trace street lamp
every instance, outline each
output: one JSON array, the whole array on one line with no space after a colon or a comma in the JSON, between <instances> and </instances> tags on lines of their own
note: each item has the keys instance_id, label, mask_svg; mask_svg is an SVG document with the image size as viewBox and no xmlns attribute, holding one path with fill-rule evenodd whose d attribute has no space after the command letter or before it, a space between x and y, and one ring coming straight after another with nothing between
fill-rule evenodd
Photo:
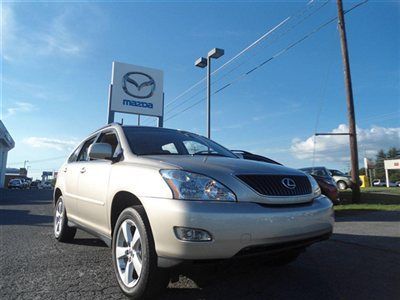
<instances>
[{"instance_id":1,"label":"street lamp","mask_svg":"<svg viewBox=\"0 0 400 300\"><path fill-rule=\"evenodd\" d=\"M195 61L195 66L202 68L208 67L207 68L207 137L210 138L211 136L211 126L210 122L211 112L211 81L210 83L211 77L211 60L212 58L217 59L222 56L224 55L224 50L219 48L215 48L208 52L207 58L201 57Z\"/></svg>"}]
</instances>

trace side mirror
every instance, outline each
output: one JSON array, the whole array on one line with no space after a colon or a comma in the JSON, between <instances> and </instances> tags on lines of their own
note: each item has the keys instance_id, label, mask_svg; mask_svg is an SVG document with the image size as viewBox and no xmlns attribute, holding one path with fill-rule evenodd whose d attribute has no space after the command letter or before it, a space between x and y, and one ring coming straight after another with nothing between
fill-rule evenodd
<instances>
[{"instance_id":1,"label":"side mirror","mask_svg":"<svg viewBox=\"0 0 400 300\"><path fill-rule=\"evenodd\" d=\"M88 154L90 159L112 159L112 148L110 144L106 143L95 143L89 146Z\"/></svg>"}]
</instances>

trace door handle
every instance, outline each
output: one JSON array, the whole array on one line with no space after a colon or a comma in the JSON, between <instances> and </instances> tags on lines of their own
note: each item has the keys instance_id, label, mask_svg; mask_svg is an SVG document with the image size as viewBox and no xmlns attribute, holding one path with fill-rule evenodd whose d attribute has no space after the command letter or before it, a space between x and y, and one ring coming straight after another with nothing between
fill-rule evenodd
<instances>
[{"instance_id":1,"label":"door handle","mask_svg":"<svg viewBox=\"0 0 400 300\"><path fill-rule=\"evenodd\" d=\"M63 170L63 172L67 172L67 168L66 166Z\"/></svg>"},{"instance_id":2,"label":"door handle","mask_svg":"<svg viewBox=\"0 0 400 300\"><path fill-rule=\"evenodd\" d=\"M86 172L86 168L84 166L82 169L81 167L80 173L85 173Z\"/></svg>"}]
</instances>

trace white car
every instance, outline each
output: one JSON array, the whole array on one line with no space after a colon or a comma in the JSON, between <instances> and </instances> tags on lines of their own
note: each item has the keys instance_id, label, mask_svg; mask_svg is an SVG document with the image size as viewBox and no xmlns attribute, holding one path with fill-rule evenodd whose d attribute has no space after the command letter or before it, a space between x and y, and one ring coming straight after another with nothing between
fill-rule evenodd
<instances>
[{"instance_id":1,"label":"white car","mask_svg":"<svg viewBox=\"0 0 400 300\"><path fill-rule=\"evenodd\" d=\"M378 179L376 179L372 181L372 186L379 187L385 187L387 186L386 181ZM400 186L395 183L391 182L389 182L389 187L395 187Z\"/></svg>"}]
</instances>

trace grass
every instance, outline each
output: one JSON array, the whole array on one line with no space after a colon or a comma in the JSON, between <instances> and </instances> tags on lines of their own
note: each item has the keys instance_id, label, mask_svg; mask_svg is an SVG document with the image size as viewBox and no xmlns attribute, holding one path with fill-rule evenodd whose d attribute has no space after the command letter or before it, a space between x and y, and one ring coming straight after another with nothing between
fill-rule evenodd
<instances>
[{"instance_id":1,"label":"grass","mask_svg":"<svg viewBox=\"0 0 400 300\"><path fill-rule=\"evenodd\" d=\"M334 207L335 211L343 211L347 210L360 211L400 211L400 204L365 204L361 203L359 204L352 204L338 205Z\"/></svg>"},{"instance_id":2,"label":"grass","mask_svg":"<svg viewBox=\"0 0 400 300\"><path fill-rule=\"evenodd\" d=\"M360 203L352 203L351 198L351 190L341 191L340 194L341 202L342 204L335 206L335 211L339 212L350 211L358 212L365 211L400 211L400 188L383 188L361 188L361 199Z\"/></svg>"},{"instance_id":3,"label":"grass","mask_svg":"<svg viewBox=\"0 0 400 300\"><path fill-rule=\"evenodd\" d=\"M380 193L392 195L400 195L400 187L388 187L390 188L384 187L369 187L367 188L361 188L361 191L364 193Z\"/></svg>"}]
</instances>

